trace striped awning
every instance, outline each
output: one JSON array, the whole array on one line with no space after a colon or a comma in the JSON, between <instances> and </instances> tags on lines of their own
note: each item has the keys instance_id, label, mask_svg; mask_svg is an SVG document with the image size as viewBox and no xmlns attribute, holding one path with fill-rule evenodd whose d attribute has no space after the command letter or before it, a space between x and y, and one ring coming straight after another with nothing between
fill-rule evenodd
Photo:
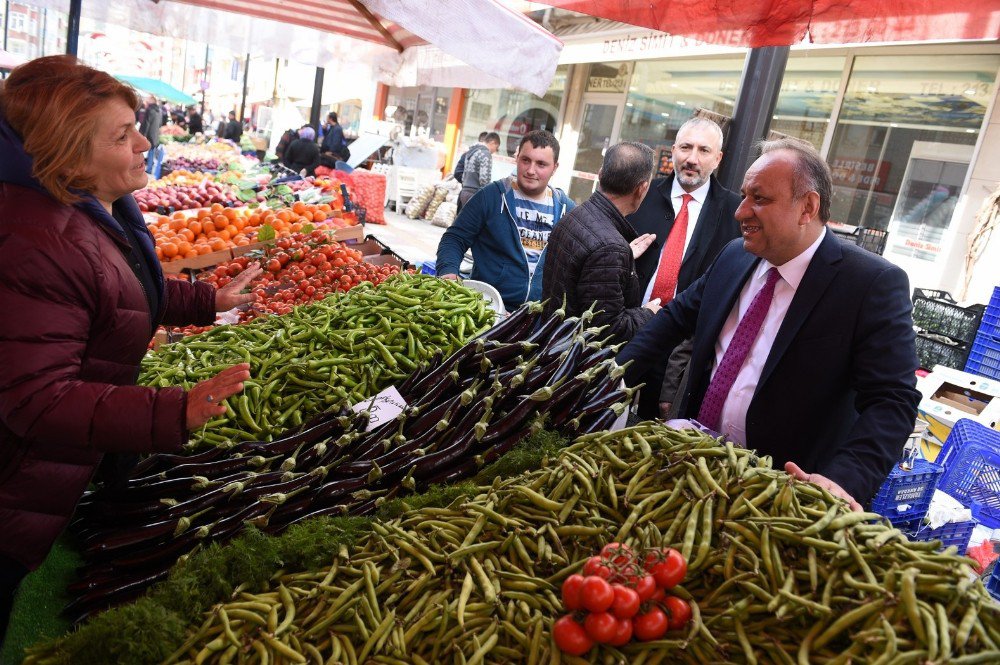
<instances>
[{"instance_id":1,"label":"striped awning","mask_svg":"<svg viewBox=\"0 0 1000 665\"><path fill-rule=\"evenodd\" d=\"M390 47L400 52L409 47L428 43L408 30L393 22L377 16L358 0L171 0L176 2L296 25L321 31L344 35L353 38Z\"/></svg>"}]
</instances>

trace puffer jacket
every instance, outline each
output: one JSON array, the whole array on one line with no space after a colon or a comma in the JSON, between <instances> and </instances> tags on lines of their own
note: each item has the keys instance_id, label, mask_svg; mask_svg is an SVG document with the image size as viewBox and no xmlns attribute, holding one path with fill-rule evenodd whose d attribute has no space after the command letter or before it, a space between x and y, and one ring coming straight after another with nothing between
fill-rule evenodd
<instances>
[{"instance_id":1,"label":"puffer jacket","mask_svg":"<svg viewBox=\"0 0 1000 665\"><path fill-rule=\"evenodd\" d=\"M152 240L132 195L119 199L114 205L139 238L143 257L149 262L159 292L159 310L151 315L142 286L125 258L130 246L120 224L90 195L74 206L60 205L32 176L32 163L13 129L0 119L0 246L0 522L3 526L0 553L33 570L39 565L66 524L105 452L146 452L178 450L188 439L185 423L186 393L179 387L153 389L134 385L154 327L160 323L206 325L214 320L215 290L210 286L171 280L165 285Z\"/></svg>"},{"instance_id":2,"label":"puffer jacket","mask_svg":"<svg viewBox=\"0 0 1000 665\"><path fill-rule=\"evenodd\" d=\"M637 237L637 233L610 200L600 192L595 192L588 200L568 213L555 228L549 238L545 271L543 277L542 299L547 300L545 308L546 315L561 307L565 296L567 315L578 316L596 302L595 325L607 325L615 343L629 341L642 325L652 318L654 312L641 306L643 292L629 243Z\"/></svg>"}]
</instances>

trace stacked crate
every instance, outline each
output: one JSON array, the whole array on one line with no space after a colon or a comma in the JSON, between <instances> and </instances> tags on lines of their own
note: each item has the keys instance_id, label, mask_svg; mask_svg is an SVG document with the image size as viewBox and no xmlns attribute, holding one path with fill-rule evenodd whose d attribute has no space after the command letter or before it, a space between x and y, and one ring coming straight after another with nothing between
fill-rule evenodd
<instances>
[{"instance_id":1,"label":"stacked crate","mask_svg":"<svg viewBox=\"0 0 1000 665\"><path fill-rule=\"evenodd\" d=\"M994 289L989 305L985 309L977 334L973 341L964 371L995 379L1000 379L1000 285Z\"/></svg>"},{"instance_id":2,"label":"stacked crate","mask_svg":"<svg viewBox=\"0 0 1000 665\"><path fill-rule=\"evenodd\" d=\"M960 370L965 367L986 307L978 304L960 308L948 292L916 288L913 297L913 321L918 330L916 340L917 355L922 368L932 370L937 364Z\"/></svg>"}]
</instances>

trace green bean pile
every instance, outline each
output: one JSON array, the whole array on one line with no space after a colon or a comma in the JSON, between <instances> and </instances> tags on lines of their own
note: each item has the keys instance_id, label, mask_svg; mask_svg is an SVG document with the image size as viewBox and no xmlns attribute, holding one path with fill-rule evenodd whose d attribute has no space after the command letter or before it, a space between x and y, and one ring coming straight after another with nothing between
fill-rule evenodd
<instances>
[{"instance_id":1,"label":"green bean pile","mask_svg":"<svg viewBox=\"0 0 1000 665\"><path fill-rule=\"evenodd\" d=\"M974 575L967 559L934 551L936 543L912 543L876 515L850 512L825 490L770 468L770 460L696 434L647 423L629 429L585 435L539 470L494 484L469 501L408 512L399 519L379 524L352 548L340 547L329 570L300 573L278 571L267 589L244 589L215 607L167 662L303 662L384 663L587 662L557 653L551 639L551 623L563 613L557 587L605 543L614 540L638 547L674 545L690 562L686 583L672 592L693 602L692 627L655 642L634 643L619 650L604 646L589 653L591 662L647 664L666 661L818 663L999 662L1000 610ZM40 653L26 662L45 662Z\"/></svg>"},{"instance_id":2,"label":"green bean pile","mask_svg":"<svg viewBox=\"0 0 1000 665\"><path fill-rule=\"evenodd\" d=\"M191 435L191 443L217 445L235 441L268 440L326 410L369 397L407 376L439 353L446 356L493 322L494 316L480 294L451 281L420 275L399 274L376 286L362 284L346 292L296 309L289 315L264 317L239 326L221 326L151 352L143 362L139 383L159 387L177 385L187 388L235 363L250 362L252 379L245 383L245 392L226 400L227 413Z\"/></svg>"}]
</instances>

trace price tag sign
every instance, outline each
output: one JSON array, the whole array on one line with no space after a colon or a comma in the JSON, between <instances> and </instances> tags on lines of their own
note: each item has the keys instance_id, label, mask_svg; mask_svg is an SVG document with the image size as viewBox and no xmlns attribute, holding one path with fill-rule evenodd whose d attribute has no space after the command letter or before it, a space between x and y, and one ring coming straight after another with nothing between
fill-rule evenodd
<instances>
[{"instance_id":1,"label":"price tag sign","mask_svg":"<svg viewBox=\"0 0 1000 665\"><path fill-rule=\"evenodd\" d=\"M366 431L370 431L376 427L397 417L406 407L407 403L394 386L390 386L372 398L364 400L352 406L353 412L370 411L370 419Z\"/></svg>"}]
</instances>

